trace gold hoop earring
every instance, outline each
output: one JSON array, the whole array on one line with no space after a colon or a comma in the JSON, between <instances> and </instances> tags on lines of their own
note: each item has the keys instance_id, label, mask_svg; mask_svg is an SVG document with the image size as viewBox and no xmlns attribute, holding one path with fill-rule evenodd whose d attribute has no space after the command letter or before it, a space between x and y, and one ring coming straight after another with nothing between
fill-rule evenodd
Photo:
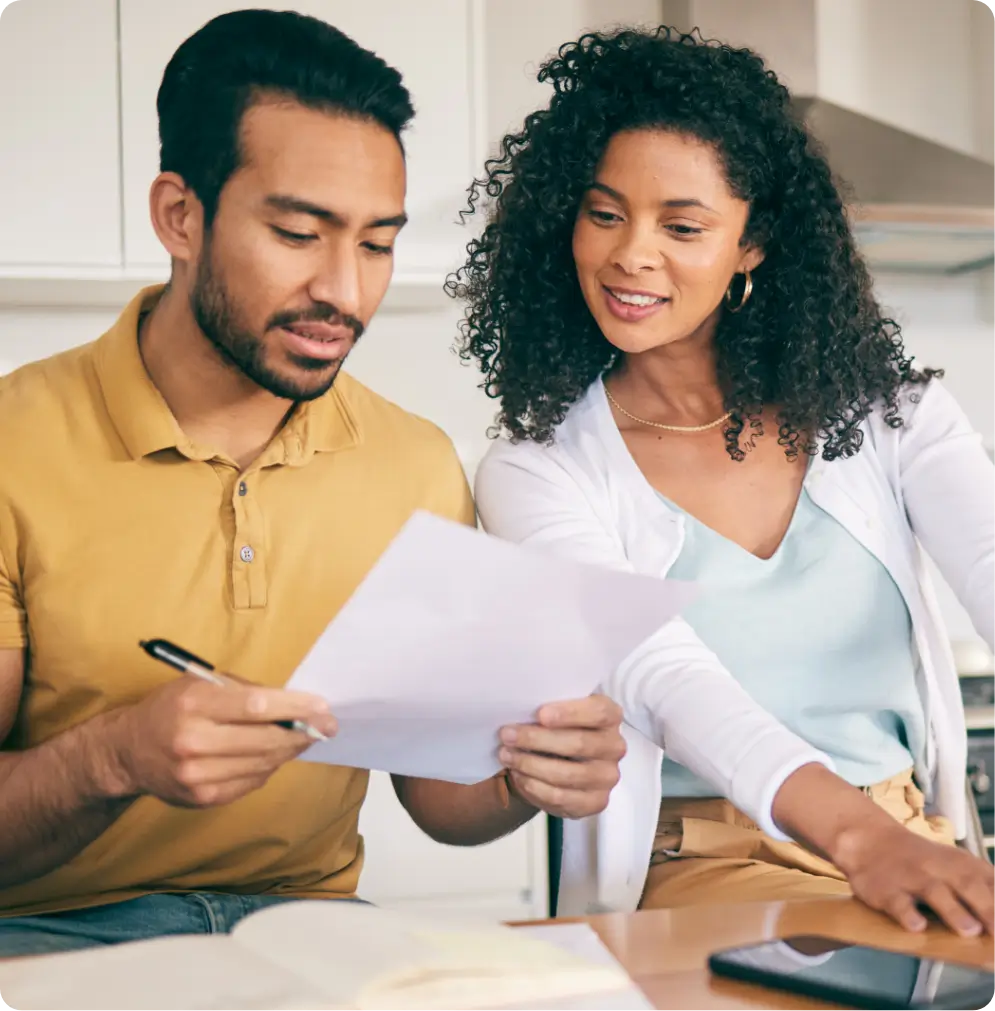
<instances>
[{"instance_id":1,"label":"gold hoop earring","mask_svg":"<svg viewBox=\"0 0 995 1011\"><path fill-rule=\"evenodd\" d=\"M740 311L750 298L753 288L753 284L750 271L745 269L744 274L744 286L742 295L738 304L733 306L730 295L732 290L733 285L731 282L725 294L724 299L730 312L736 313Z\"/></svg>"}]
</instances>

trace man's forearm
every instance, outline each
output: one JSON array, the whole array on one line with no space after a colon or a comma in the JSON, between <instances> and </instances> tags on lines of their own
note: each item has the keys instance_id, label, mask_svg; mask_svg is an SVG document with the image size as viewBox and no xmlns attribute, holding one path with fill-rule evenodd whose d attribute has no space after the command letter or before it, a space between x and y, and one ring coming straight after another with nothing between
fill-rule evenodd
<instances>
[{"instance_id":1,"label":"man's forearm","mask_svg":"<svg viewBox=\"0 0 995 1011\"><path fill-rule=\"evenodd\" d=\"M102 833L128 808L135 798L124 794L100 744L104 720L99 716L27 751L0 753L0 876L0 887L10 887L38 878L74 857Z\"/></svg>"},{"instance_id":2,"label":"man's forearm","mask_svg":"<svg viewBox=\"0 0 995 1011\"><path fill-rule=\"evenodd\" d=\"M490 842L515 830L536 814L537 809L517 796L513 790L509 791L503 779L491 779L469 786L440 781L394 776L393 781L398 798L419 827L436 841L452 845L471 846Z\"/></svg>"}]
</instances>

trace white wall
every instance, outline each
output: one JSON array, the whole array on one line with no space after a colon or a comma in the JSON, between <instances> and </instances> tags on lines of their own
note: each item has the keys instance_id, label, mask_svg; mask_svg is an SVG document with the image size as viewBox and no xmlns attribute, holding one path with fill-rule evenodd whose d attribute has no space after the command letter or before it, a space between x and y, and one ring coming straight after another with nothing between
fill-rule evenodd
<instances>
[{"instance_id":1,"label":"white wall","mask_svg":"<svg viewBox=\"0 0 995 1011\"><path fill-rule=\"evenodd\" d=\"M990 452L995 444L995 417L993 411L995 352L991 314L991 295L992 273L990 269L981 273L947 277L892 274L879 274L875 280L878 298L902 326L907 348L920 365L945 368L944 382L965 410Z\"/></svg>"},{"instance_id":2,"label":"white wall","mask_svg":"<svg viewBox=\"0 0 995 1011\"><path fill-rule=\"evenodd\" d=\"M921 366L941 367L945 369L944 383L956 398L981 436L990 456L995 448L995 409L992 402L995 389L995 343L992 324L992 273L990 269L980 274L926 278L909 275L880 275L875 279L878 298L902 326L907 349ZM959 641L979 641L967 615L935 568L931 566L937 585L938 596L951 639Z\"/></svg>"}]
</instances>

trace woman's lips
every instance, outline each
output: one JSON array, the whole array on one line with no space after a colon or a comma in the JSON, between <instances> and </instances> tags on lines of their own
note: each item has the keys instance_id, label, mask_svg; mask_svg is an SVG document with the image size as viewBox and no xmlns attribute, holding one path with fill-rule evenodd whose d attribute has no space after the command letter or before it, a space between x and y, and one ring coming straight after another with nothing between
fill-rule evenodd
<instances>
[{"instance_id":1,"label":"woman's lips","mask_svg":"<svg viewBox=\"0 0 995 1011\"><path fill-rule=\"evenodd\" d=\"M627 322L633 322L640 321L656 313L669 304L670 299L660 296L654 296L650 293L630 292L634 294L647 294L652 297L656 297L656 301L643 305L632 304L624 302L616 296L612 289L602 286L605 302L610 312L617 318Z\"/></svg>"}]
</instances>

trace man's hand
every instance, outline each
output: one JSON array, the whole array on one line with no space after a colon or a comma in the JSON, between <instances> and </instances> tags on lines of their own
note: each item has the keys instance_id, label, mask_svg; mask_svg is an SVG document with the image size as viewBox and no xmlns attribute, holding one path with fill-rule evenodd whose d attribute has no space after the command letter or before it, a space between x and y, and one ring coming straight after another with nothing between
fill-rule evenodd
<instances>
[{"instance_id":1,"label":"man's hand","mask_svg":"<svg viewBox=\"0 0 995 1011\"><path fill-rule=\"evenodd\" d=\"M499 759L510 771L510 780L516 794L527 803L552 815L567 818L580 818L600 813L607 805L610 792L619 780L619 763L627 750L620 729L622 714L620 707L604 695L593 695L583 699L549 704L540 709L535 724L510 726L501 729Z\"/></svg>"},{"instance_id":2,"label":"man's hand","mask_svg":"<svg viewBox=\"0 0 995 1011\"><path fill-rule=\"evenodd\" d=\"M995 933L995 868L989 863L960 848L935 842L917 835L896 822L853 829L841 837L836 857L837 866L845 873L856 897L872 907L888 914L909 931L919 931L925 928L926 920L917 907L918 903L927 906L951 929L962 936L974 936L981 932Z\"/></svg>"},{"instance_id":3,"label":"man's hand","mask_svg":"<svg viewBox=\"0 0 995 1011\"><path fill-rule=\"evenodd\" d=\"M317 696L246 684L235 680L222 687L184 676L163 686L138 703L106 714L99 743L100 777L108 795L124 797L149 794L171 805L199 807L227 804L262 786L277 768L297 756L313 743L306 734L272 725L277 721L303 720L331 736L338 729L326 702Z\"/></svg>"}]
</instances>

